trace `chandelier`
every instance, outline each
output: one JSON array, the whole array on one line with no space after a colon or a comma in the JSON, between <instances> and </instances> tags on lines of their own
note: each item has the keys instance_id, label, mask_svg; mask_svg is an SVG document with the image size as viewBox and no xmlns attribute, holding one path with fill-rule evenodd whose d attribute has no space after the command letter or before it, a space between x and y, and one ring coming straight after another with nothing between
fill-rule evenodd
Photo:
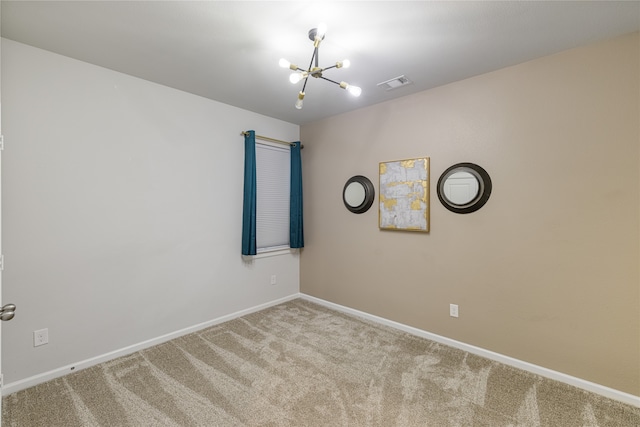
<instances>
[{"instance_id":1,"label":"chandelier","mask_svg":"<svg viewBox=\"0 0 640 427\"><path fill-rule=\"evenodd\" d=\"M303 105L303 101L305 94L305 90L309 77L319 78L330 82L336 84L356 97L360 95L362 91L360 87L354 86L343 81L339 82L326 78L322 73L333 68L348 68L350 65L350 61L346 59L342 61L338 61L334 65L324 68L319 67L319 46L325 35L327 27L321 24L316 28L311 29L308 34L309 39L313 41L314 49L308 69L302 69L283 58L279 60L279 65L284 68L288 68L295 71L291 74L289 79L291 83L296 84L304 79L303 89L299 91L298 98L295 104L296 109L301 109Z\"/></svg>"}]
</instances>

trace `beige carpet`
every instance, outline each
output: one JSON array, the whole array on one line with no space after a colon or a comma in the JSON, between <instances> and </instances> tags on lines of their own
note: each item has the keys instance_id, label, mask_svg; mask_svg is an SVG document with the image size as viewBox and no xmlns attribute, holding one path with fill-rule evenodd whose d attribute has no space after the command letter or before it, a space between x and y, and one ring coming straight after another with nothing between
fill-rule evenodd
<instances>
[{"instance_id":1,"label":"beige carpet","mask_svg":"<svg viewBox=\"0 0 640 427\"><path fill-rule=\"evenodd\" d=\"M395 330L342 314L303 300L295 300L93 367L5 397L3 401L3 426L332 426L617 426L640 426L640 408L622 404L593 394Z\"/></svg>"}]
</instances>

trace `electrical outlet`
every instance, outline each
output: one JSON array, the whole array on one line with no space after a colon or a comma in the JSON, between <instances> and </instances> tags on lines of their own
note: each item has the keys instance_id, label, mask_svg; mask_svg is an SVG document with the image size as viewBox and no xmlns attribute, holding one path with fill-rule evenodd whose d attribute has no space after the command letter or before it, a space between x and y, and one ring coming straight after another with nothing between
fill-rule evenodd
<instances>
[{"instance_id":1,"label":"electrical outlet","mask_svg":"<svg viewBox=\"0 0 640 427\"><path fill-rule=\"evenodd\" d=\"M276 285L277 281L276 275L271 275L270 282L271 285Z\"/></svg>"},{"instance_id":2,"label":"electrical outlet","mask_svg":"<svg viewBox=\"0 0 640 427\"><path fill-rule=\"evenodd\" d=\"M48 330L46 327L45 329L37 330L33 332L34 338L34 347L40 346L46 344L48 344Z\"/></svg>"},{"instance_id":3,"label":"electrical outlet","mask_svg":"<svg viewBox=\"0 0 640 427\"><path fill-rule=\"evenodd\" d=\"M458 305L456 304L450 304L450 316L453 317L459 317Z\"/></svg>"}]
</instances>

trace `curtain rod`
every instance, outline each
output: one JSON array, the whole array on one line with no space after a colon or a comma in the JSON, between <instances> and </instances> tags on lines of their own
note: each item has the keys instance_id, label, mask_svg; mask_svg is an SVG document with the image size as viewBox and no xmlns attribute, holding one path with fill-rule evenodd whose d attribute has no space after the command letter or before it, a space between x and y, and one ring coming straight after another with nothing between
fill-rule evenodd
<instances>
[{"instance_id":1,"label":"curtain rod","mask_svg":"<svg viewBox=\"0 0 640 427\"><path fill-rule=\"evenodd\" d=\"M255 135L256 138L268 141L287 145L291 146L295 146L297 144L293 142L289 142L276 139L263 136L259 135ZM246 130L240 133L245 136L249 134ZM301 149L305 148L303 147L305 146L301 145Z\"/></svg>"}]
</instances>

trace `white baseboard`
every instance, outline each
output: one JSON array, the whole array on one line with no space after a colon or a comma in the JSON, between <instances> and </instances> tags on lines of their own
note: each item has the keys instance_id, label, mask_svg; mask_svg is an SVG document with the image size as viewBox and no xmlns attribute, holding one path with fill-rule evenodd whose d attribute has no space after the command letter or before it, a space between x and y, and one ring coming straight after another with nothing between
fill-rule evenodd
<instances>
[{"instance_id":1,"label":"white baseboard","mask_svg":"<svg viewBox=\"0 0 640 427\"><path fill-rule=\"evenodd\" d=\"M299 293L282 298L239 311L205 322L145 341L82 361L33 376L17 381L2 385L2 397L10 394L80 370L88 368L113 359L131 354L136 352L206 328L218 324L252 313L301 297Z\"/></svg>"},{"instance_id":2,"label":"white baseboard","mask_svg":"<svg viewBox=\"0 0 640 427\"><path fill-rule=\"evenodd\" d=\"M602 396L635 406L640 408L640 397L556 371L484 349L422 330L347 307L304 294L300 294L300 298L319 304L332 309L359 317L381 324L452 347L492 360L557 381L565 383Z\"/></svg>"}]
</instances>

